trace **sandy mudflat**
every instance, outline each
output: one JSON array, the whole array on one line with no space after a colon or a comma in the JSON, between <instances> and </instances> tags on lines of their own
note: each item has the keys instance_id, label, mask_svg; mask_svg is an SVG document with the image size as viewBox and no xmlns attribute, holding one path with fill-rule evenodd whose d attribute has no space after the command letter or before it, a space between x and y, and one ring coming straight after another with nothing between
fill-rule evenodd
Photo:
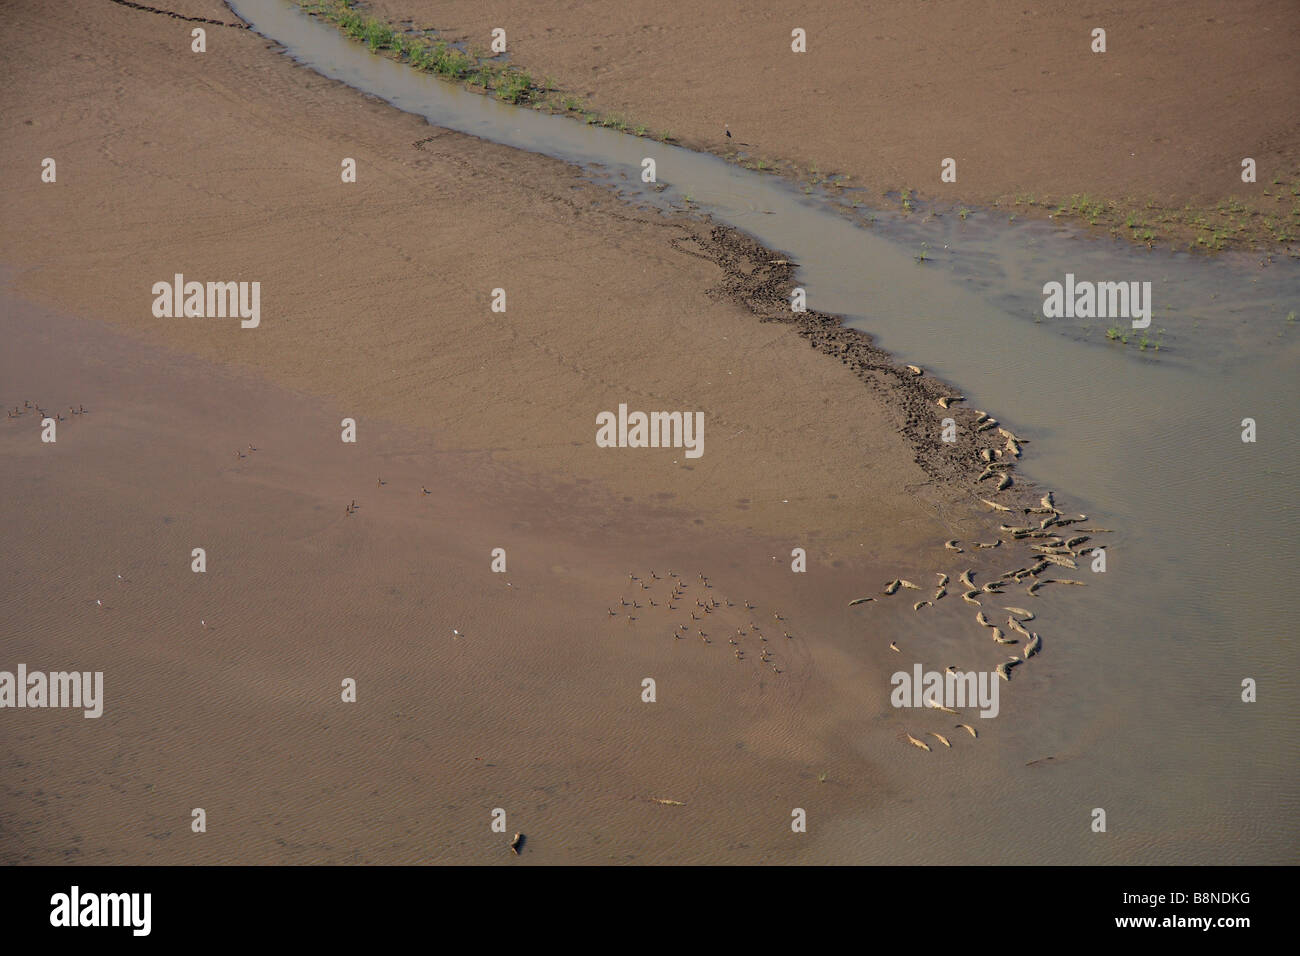
<instances>
[{"instance_id":1,"label":"sandy mudflat","mask_svg":"<svg viewBox=\"0 0 1300 956\"><path fill-rule=\"evenodd\" d=\"M989 2L927 3L905 0L858 4L827 0L790 7L778 0L648 4L551 0L505 7L466 0L375 0L364 8L394 23L407 22L486 50L494 27L506 28L510 60L582 100L585 107L666 132L691 148L745 152L749 162L792 161L804 172L837 173L874 192L913 189L929 200L987 205L1032 196L1045 213L1080 193L1098 200L1128 200L1116 222L1121 235L1130 210L1164 241L1184 244L1198 234L1187 222L1232 197L1253 214L1224 217L1225 232L1243 231L1271 243L1285 222L1295 243L1300 132L1295 93L1300 84L1300 23L1293 4L1261 0L1238 2L1146 0L1090 9L1062 0L1024 4ZM1258 183L1248 186L1239 179L1243 156L1258 161ZM957 183L940 183L940 161L950 156L958 163ZM791 53L791 31L798 26L807 32L808 53ZM1107 53L1091 53L1091 30L1107 30Z\"/></svg>"},{"instance_id":2,"label":"sandy mudflat","mask_svg":"<svg viewBox=\"0 0 1300 956\"><path fill-rule=\"evenodd\" d=\"M189 53L188 24L115 5L52 9L19 3L0 46L6 73L1 158L10 186L0 252L6 276L0 402L89 409L61 424L57 445L41 445L33 412L3 422L5 667L103 669L107 699L99 721L60 711L3 711L0 859L10 862L497 862L511 859L487 818L499 806L529 839L526 862L892 860L886 848L789 833L792 807L835 820L924 785L896 756L902 730L928 726L887 706L887 673L899 662L844 603L902 571L931 581L939 542L988 528L967 514L967 494L917 465L915 412L717 289L726 278L704 226L632 213L563 164L443 132L293 65L250 32L213 28L206 55ZM705 411L705 456L595 447L595 415L618 406ZM180 271L191 279L261 281L262 325L245 331L232 319L154 319L150 286ZM672 567L693 584L678 608L627 578ZM706 590L725 603L685 640L671 636ZM726 639L754 617L769 642L748 631L741 661ZM229 20L219 3L187 3L186 14ZM362 423L356 447L338 441L343 415ZM341 157L358 158L360 183L339 183ZM189 833L190 808L208 810L209 834ZM809 549L809 574L789 572L793 546ZM359 680L358 704L338 701L342 678ZM489 291L508 288L508 313L489 312ZM58 159L58 184L38 181L44 156ZM507 549L508 573L489 572L491 548ZM207 574L188 570L194 546L209 551ZM643 678L658 680L658 703L640 702ZM760 662L761 642L773 645L777 671ZM44 50L76 50L53 68ZM660 602L628 613L621 600ZM935 614L964 614L950 599Z\"/></svg>"},{"instance_id":3,"label":"sandy mudflat","mask_svg":"<svg viewBox=\"0 0 1300 956\"><path fill-rule=\"evenodd\" d=\"M540 862L807 859L816 848L781 838L782 826L757 827L792 800L822 810L859 804L874 786L827 731L835 703L858 696L827 666L836 652L783 638L765 596L781 596L785 617L810 626L817 614L799 615L800 596L751 535L690 533L676 516L619 506L596 488L540 489L476 450L447 449L423 431L373 426L364 446L350 452L333 435L337 407L117 335L104 326L43 312L6 299L4 381L17 393L87 407L87 415L66 418L55 447L33 443L34 417L6 423L3 445L8 553L4 590L7 669L74 667L105 672L105 715L94 721L68 711L6 710L3 859L7 862L345 862L488 861L505 859L486 815L499 805L531 838L526 859ZM652 607L626 570L667 577L675 563L691 578L713 572L710 592L761 605L711 615L712 644L669 636L688 613ZM735 660L725 638L733 619L767 628L782 674L761 665L754 636L746 661ZM858 779L821 787L812 775L835 751ZM186 824L195 805L209 812L210 833L193 836ZM206 547L210 570L201 576L188 569L192 546ZM493 546L507 547L508 573L488 571ZM343 677L358 681L357 705L338 701ZM646 675L659 681L658 703L638 699ZM642 603L629 623L620 601ZM687 807L656 806L654 798L681 800Z\"/></svg>"},{"instance_id":4,"label":"sandy mudflat","mask_svg":"<svg viewBox=\"0 0 1300 956\"><path fill-rule=\"evenodd\" d=\"M748 313L706 295L724 276L687 240L699 227L637 219L566 165L447 132L417 150L412 144L434 132L425 124L270 55L265 41L241 31L216 31L204 57L176 47L185 24L124 8L105 8L91 22L47 16L31 25L36 41L63 30L88 42L54 88L29 43L11 49L14 81L3 115L15 132L4 145L5 167L17 169L49 154L60 158L60 183L16 182L0 257L20 270L18 291L171 346L269 373L296 389L337 397L350 411L432 430L446 446L478 450L523 469L619 482L620 497L661 505L685 496L701 518L813 536L839 531L844 515L883 505L908 524L933 513L904 489L922 481L889 413L861 404L861 386L782 328L758 325ZM692 463L677 456L611 454L594 446L595 414L619 404L706 411L706 456ZM231 321L167 321L152 317L150 287L178 272L198 280L259 280L263 287L261 329L240 331ZM339 183L339 161L357 156L363 173L355 187ZM490 290L507 287L508 314L489 311ZM216 18L226 8L212 3L196 12ZM802 504L796 516L783 499Z\"/></svg>"}]
</instances>

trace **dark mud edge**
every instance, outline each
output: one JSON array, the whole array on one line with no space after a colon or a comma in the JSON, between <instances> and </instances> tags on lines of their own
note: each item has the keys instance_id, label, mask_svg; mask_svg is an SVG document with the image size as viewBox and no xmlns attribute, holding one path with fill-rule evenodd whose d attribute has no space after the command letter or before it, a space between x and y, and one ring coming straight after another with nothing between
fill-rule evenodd
<instances>
[{"instance_id":1,"label":"dark mud edge","mask_svg":"<svg viewBox=\"0 0 1300 956\"><path fill-rule=\"evenodd\" d=\"M845 326L842 316L814 311L790 312L789 293L796 286L793 263L738 229L709 223L707 233L671 241L677 249L715 262L725 273L720 284L707 292L713 298L737 302L762 321L789 325L815 349L838 360L881 399L882 405L894 416L898 432L905 437L913 448L915 462L932 482L952 485L1018 510L1037 504L1038 493L1018 480L1005 492L998 493L993 479L983 489L976 480L986 467L979 454L981 449L1002 449L1006 442L996 429L976 433L977 412L960 403L942 410L937 399L962 395L959 389L925 374L917 376L885 350L876 346L870 334ZM939 436L942 419L950 417L958 424L955 443L944 443ZM1000 471L1013 475L1016 459L1005 458L996 462ZM692 242L700 251L696 252L684 246Z\"/></svg>"},{"instance_id":2,"label":"dark mud edge","mask_svg":"<svg viewBox=\"0 0 1300 956\"><path fill-rule=\"evenodd\" d=\"M208 18L189 16L173 11L154 7L126 0L109 0L116 4L131 9L163 16L182 21L245 30L250 29L248 25L242 22L226 22Z\"/></svg>"}]
</instances>

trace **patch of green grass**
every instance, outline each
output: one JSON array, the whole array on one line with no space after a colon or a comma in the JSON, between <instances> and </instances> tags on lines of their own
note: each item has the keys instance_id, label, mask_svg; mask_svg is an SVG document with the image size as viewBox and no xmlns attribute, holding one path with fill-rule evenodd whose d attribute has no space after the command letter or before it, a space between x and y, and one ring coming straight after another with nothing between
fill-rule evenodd
<instances>
[{"instance_id":1,"label":"patch of green grass","mask_svg":"<svg viewBox=\"0 0 1300 956\"><path fill-rule=\"evenodd\" d=\"M351 0L296 0L305 11L334 24L347 36L365 43L373 54L385 53L417 69L468 83L494 93L500 99L517 104L529 104L546 90L526 72L508 64L499 63L479 51L464 52L442 41L415 34L403 36L382 20L357 10Z\"/></svg>"},{"instance_id":2,"label":"patch of green grass","mask_svg":"<svg viewBox=\"0 0 1300 956\"><path fill-rule=\"evenodd\" d=\"M384 23L372 18L365 23L363 38L372 52L391 47L394 37L393 30Z\"/></svg>"}]
</instances>

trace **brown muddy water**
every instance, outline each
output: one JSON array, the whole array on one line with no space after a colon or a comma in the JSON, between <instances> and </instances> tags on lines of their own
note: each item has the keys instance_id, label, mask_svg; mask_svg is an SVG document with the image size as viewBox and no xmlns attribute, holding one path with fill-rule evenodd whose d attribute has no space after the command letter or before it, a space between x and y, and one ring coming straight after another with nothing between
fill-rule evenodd
<instances>
[{"instance_id":1,"label":"brown muddy water","mask_svg":"<svg viewBox=\"0 0 1300 956\"><path fill-rule=\"evenodd\" d=\"M1035 605L1045 644L1034 678L1005 684L1004 698L1015 696L1015 726L974 761L917 769L913 789L854 817L831 821L845 862L970 863L1293 863L1297 861L1296 609L1288 579L1300 526L1293 503L1300 480L1293 418L1300 400L1297 366L1300 263L1242 254L1211 259L1141 249L1041 223L1007 223L1007 212L881 214L869 226L820 195L802 195L786 182L709 156L497 102L372 54L283 0L230 0L235 12L303 64L444 127L580 164L638 201L692 208L744 230L794 260L811 309L840 314L900 357L959 387L968 399L1031 440L1021 473L1057 494L1058 506L1110 529L1106 574L1081 574L1091 586L1057 590L1037 602L1013 589L1006 604ZM1148 346L1107 341L1106 329L1128 321L1044 319L1042 286L1068 274L1091 281L1150 281L1155 305ZM931 668L943 668L971 639L963 634L933 634ZM659 192L639 182L644 157L656 159ZM1108 812L1108 833L1090 832L1090 812L1099 806ZM877 707L888 686L863 687L864 707ZM1240 701L1245 678L1258 682L1258 703ZM1244 418L1257 422L1258 442L1240 440Z\"/></svg>"}]
</instances>

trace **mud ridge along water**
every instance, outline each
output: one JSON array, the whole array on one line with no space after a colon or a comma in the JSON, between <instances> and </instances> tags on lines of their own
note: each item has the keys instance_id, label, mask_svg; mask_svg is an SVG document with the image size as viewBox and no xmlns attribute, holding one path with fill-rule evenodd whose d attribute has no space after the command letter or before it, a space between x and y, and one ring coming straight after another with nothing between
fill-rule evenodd
<instances>
[{"instance_id":1,"label":"mud ridge along water","mask_svg":"<svg viewBox=\"0 0 1300 956\"><path fill-rule=\"evenodd\" d=\"M1293 862L1299 790L1292 770L1297 616L1286 578L1300 524L1293 504L1300 478L1293 419L1300 397L1296 368L1300 279L1298 263L1242 254L1211 259L1094 240L1042 223L1006 223L1006 214L979 209L967 220L878 217L868 228L779 179L707 155L499 102L377 56L283 0L229 0L236 13L298 62L443 127L579 164L641 203L695 209L785 255L811 309L841 316L898 358L960 387L970 406L987 410L1033 441L1020 471L1041 486L1062 489L1062 507L1099 514L1114 529L1106 573L1085 574L1090 586L1051 596L1069 615L1049 636L1052 682L1019 681L1016 692L1034 702L1043 720L1021 732L964 800L973 811L969 831L950 838L953 857L977 860L982 847L1006 847L1005 836L980 823L979 806L1003 800L1008 789L1033 792L1018 835L1036 862L1079 862L1082 842L1090 862ZM1090 281L1151 281L1154 315L1150 330L1134 331L1126 321L1046 319L1042 287L1069 274ZM1077 834L1090 807L1122 807L1123 829L1087 842ZM877 810L873 819L844 823L846 841L864 841L890 821ZM639 182L644 158L655 159L659 190ZM1241 703L1241 681L1259 681L1260 703ZM1259 440L1242 443L1242 420L1255 420ZM1077 820L1057 809L1078 804Z\"/></svg>"}]
</instances>

